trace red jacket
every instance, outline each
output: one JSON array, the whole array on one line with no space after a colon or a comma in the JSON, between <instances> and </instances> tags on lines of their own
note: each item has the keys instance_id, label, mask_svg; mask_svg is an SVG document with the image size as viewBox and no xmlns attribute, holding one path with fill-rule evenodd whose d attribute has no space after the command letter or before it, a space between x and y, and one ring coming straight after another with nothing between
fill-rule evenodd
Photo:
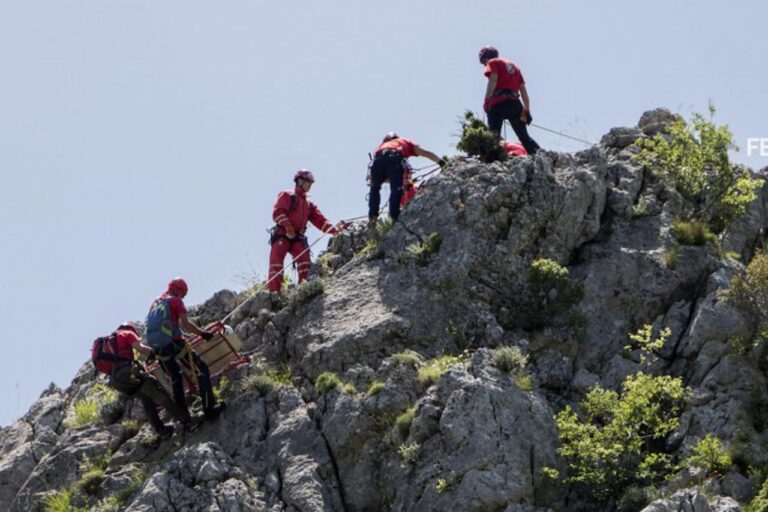
<instances>
[{"instance_id":1,"label":"red jacket","mask_svg":"<svg viewBox=\"0 0 768 512\"><path fill-rule=\"evenodd\" d=\"M277 225L281 227L280 234L284 234L286 227L290 226L299 234L303 234L306 229L307 223L310 222L316 227L325 233L337 234L338 230L326 218L320 211L316 205L307 199L304 190L300 187L296 187L293 191L289 190L280 191L276 199L273 208L273 219Z\"/></svg>"}]
</instances>

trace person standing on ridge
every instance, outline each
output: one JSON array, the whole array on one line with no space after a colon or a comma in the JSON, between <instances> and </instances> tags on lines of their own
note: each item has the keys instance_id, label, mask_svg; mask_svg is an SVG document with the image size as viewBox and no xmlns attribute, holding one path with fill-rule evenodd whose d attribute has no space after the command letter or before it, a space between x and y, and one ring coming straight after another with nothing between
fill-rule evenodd
<instances>
[{"instance_id":1,"label":"person standing on ridge","mask_svg":"<svg viewBox=\"0 0 768 512\"><path fill-rule=\"evenodd\" d=\"M488 127L499 136L504 120L508 120L518 138L529 155L533 155L540 149L539 145L528 135L527 126L533 121L530 109L530 99L525 84L524 78L519 68L511 62L500 58L498 50L490 45L480 49L479 56L480 63L484 66L484 73L488 80L483 107L488 117Z\"/></svg>"},{"instance_id":2,"label":"person standing on ridge","mask_svg":"<svg viewBox=\"0 0 768 512\"><path fill-rule=\"evenodd\" d=\"M404 173L404 162L408 157L418 156L428 158L442 167L446 166L445 161L433 153L423 149L413 142L398 135L394 132L389 132L385 136L375 153L371 168L371 177L369 201L369 226L374 226L377 221L381 198L380 191L382 184L388 180L390 188L389 205L389 215L395 222L398 218L400 213L400 206Z\"/></svg>"},{"instance_id":3,"label":"person standing on ridge","mask_svg":"<svg viewBox=\"0 0 768 512\"><path fill-rule=\"evenodd\" d=\"M112 351L99 353L96 358L97 369L100 361L106 361L111 366L110 371L109 386L130 398L136 397L141 401L145 415L150 424L157 434L161 436L167 436L173 432L173 428L163 423L159 416L156 406L160 405L178 422L183 425L189 425L191 421L189 414L184 410L180 409L157 380L145 372L134 359L134 350L146 356L153 352L150 348L142 344L136 328L133 324L127 322L120 325L111 336L106 339L107 343L115 343L113 348L115 358L104 357L106 353L111 355Z\"/></svg>"},{"instance_id":4,"label":"person standing on ridge","mask_svg":"<svg viewBox=\"0 0 768 512\"><path fill-rule=\"evenodd\" d=\"M153 349L162 367L171 377L174 401L178 407L188 414L184 391L181 368L179 364L182 361L197 378L197 386L206 419L216 418L225 408L223 403L217 403L213 393L208 366L183 338L182 331L198 335L206 341L210 340L215 334L201 329L188 320L186 308L182 299L188 294L188 285L182 278L175 278L170 281L166 292L153 301L146 322L146 344Z\"/></svg>"},{"instance_id":5,"label":"person standing on ridge","mask_svg":"<svg viewBox=\"0 0 768 512\"><path fill-rule=\"evenodd\" d=\"M311 171L302 168L294 174L295 189L291 190L283 190L278 194L273 207L273 218L275 225L270 231L271 235L269 242L271 246L268 279L268 290L276 292L280 292L282 286L283 262L288 252L292 254L297 271L299 284L308 278L311 262L309 246L305 233L308 221L325 233L336 234L345 228L346 224L342 221L335 226L330 223L315 204L310 201L307 196L315 180Z\"/></svg>"}]
</instances>

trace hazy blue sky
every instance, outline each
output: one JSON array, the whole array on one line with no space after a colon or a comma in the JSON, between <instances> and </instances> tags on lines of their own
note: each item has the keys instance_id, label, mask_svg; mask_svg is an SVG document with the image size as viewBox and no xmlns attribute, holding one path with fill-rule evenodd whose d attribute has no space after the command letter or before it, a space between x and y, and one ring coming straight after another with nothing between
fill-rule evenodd
<instances>
[{"instance_id":1,"label":"hazy blue sky","mask_svg":"<svg viewBox=\"0 0 768 512\"><path fill-rule=\"evenodd\" d=\"M526 2L410 1L249 1L1 0L0 5L0 173L0 311L3 365L0 375L0 426L23 414L50 381L66 387L80 365L88 359L91 339L111 331L122 320L143 318L150 302L174 275L183 275L191 286L187 304L199 303L221 288L241 288L238 275L265 272L268 249L266 237L274 197L298 167L311 167L318 179L312 197L331 220L365 214L367 152L391 129L440 154L455 154L457 118L466 108L480 111L485 81L476 55L482 45L493 44L522 68L528 84L536 123L595 141L612 126L633 125L643 111L661 105L683 114L705 110L709 97L717 103L720 122L728 122L744 151L748 137L767 137L768 87L765 2L661 1ZM532 134L544 148L572 151L582 146L533 129ZM756 168L768 166L768 158L741 153L735 158Z\"/></svg>"}]
</instances>

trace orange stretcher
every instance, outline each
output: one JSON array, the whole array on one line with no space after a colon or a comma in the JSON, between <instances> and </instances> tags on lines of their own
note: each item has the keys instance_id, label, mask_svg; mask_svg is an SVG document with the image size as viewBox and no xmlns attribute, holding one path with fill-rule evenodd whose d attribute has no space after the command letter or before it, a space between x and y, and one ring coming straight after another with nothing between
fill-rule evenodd
<instances>
[{"instance_id":1,"label":"orange stretcher","mask_svg":"<svg viewBox=\"0 0 768 512\"><path fill-rule=\"evenodd\" d=\"M208 341L204 341L201 337L196 335L186 339L189 345L207 365L209 369L212 383L216 382L223 373L249 361L249 357L241 355L239 351L242 346L242 342L239 338L231 329L220 322L215 322L206 326L205 330L214 333L214 337ZM196 393L197 381L194 373L195 368L191 367L183 352L176 357L181 369L186 393ZM160 363L156 362L148 366L147 371L155 377L172 396L171 382L168 374L161 368Z\"/></svg>"}]
</instances>

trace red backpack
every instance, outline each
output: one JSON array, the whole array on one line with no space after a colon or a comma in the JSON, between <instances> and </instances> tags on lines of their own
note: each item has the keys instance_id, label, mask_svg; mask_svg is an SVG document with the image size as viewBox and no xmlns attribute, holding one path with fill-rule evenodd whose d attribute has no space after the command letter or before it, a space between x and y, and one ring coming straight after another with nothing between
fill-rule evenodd
<instances>
[{"instance_id":1,"label":"red backpack","mask_svg":"<svg viewBox=\"0 0 768 512\"><path fill-rule=\"evenodd\" d=\"M96 371L107 375L111 375L117 364L115 363L132 362L133 358L128 358L120 356L117 347L117 333L113 333L105 337L100 337L94 340L92 346L92 362Z\"/></svg>"}]
</instances>

